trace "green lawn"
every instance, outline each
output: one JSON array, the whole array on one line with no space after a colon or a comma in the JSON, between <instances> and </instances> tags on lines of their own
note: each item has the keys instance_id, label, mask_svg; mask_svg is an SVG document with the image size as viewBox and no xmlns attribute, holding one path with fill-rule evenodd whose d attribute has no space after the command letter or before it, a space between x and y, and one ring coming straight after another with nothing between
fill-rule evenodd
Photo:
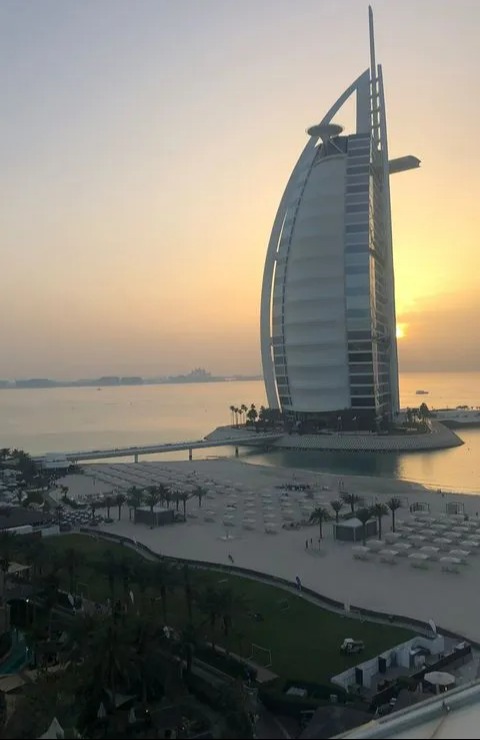
<instances>
[{"instance_id":1,"label":"green lawn","mask_svg":"<svg viewBox=\"0 0 480 740\"><path fill-rule=\"evenodd\" d=\"M230 587L236 595L246 601L251 611L262 615L264 621L256 621L244 611L234 618L230 649L247 657L252 642L271 650L273 670L284 680L288 678L319 683L328 682L332 676L359 662L359 656L346 657L340 654L339 647L345 637L364 640L366 648L360 659L365 660L412 637L413 632L395 627L379 625L343 617L325 610L279 588L237 576L229 576L220 572L190 569L192 589L201 591L206 585ZM144 560L141 556L128 548L82 535L67 535L46 540L48 549L61 555L65 549L73 547L81 552L83 560L77 580L86 585L77 589L90 599L105 600L109 593L107 579L97 566L106 550L132 561ZM186 623L186 606L181 572L179 570L179 585L169 594L168 609L168 622L176 627ZM195 610L194 617L196 624L208 634L205 615ZM61 576L64 584L68 589L68 574ZM222 645L222 633L218 628L217 641ZM288 601L288 609L281 608L281 602ZM120 595L122 587L119 583L117 588Z\"/></svg>"}]
</instances>

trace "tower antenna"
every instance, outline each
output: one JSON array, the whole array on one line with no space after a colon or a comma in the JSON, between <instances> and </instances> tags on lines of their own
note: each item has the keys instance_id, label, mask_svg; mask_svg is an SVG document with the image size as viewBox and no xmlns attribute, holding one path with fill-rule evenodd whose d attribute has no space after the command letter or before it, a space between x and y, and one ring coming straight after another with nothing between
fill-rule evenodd
<instances>
[{"instance_id":1,"label":"tower antenna","mask_svg":"<svg viewBox=\"0 0 480 740\"><path fill-rule=\"evenodd\" d=\"M378 143L380 136L379 113L378 77L375 54L374 21L372 8L369 4L369 35L370 57L371 98L372 128L373 137L374 141Z\"/></svg>"}]
</instances>

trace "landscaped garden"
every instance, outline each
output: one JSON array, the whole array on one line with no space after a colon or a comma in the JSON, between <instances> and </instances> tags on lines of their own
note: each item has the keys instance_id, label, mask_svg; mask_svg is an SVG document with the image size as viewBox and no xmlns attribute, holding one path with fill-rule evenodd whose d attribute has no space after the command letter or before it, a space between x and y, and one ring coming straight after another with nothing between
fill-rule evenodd
<instances>
[{"instance_id":1,"label":"landscaped garden","mask_svg":"<svg viewBox=\"0 0 480 740\"><path fill-rule=\"evenodd\" d=\"M300 680L327 683L332 676L359 662L357 656L342 656L339 648L344 638L351 637L366 643L362 660L372 657L412 637L412 632L392 626L376 624L339 616L282 589L249 579L219 572L189 568L190 585L193 592L193 620L206 638L224 647L229 646L231 652L248 658L252 643L271 651L271 669L282 679L293 678ZM89 599L104 601L111 595L108 578L100 564L105 561L106 552L133 567L150 562L129 548L83 535L68 535L49 539L45 544L53 560L65 564L61 573L61 586L68 590L72 585L67 566L69 550L75 550L80 556L75 575L76 590ZM166 581L167 625L182 629L189 621L183 569L172 568ZM212 632L207 608L202 599L210 589L219 592L231 591L233 602L229 605L231 626L229 637L226 641L222 613L218 615ZM137 597L140 587L135 581L135 568L128 588ZM254 656L259 663L269 655L256 650ZM160 585L151 587L156 596L160 595ZM117 591L121 596L122 585L118 582Z\"/></svg>"}]
</instances>

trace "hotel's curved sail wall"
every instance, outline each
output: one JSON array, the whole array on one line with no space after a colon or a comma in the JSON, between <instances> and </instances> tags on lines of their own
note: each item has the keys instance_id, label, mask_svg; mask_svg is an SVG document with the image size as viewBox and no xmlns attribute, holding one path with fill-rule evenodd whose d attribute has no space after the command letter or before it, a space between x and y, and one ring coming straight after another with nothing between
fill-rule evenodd
<instances>
[{"instance_id":1,"label":"hotel's curved sail wall","mask_svg":"<svg viewBox=\"0 0 480 740\"><path fill-rule=\"evenodd\" d=\"M371 66L339 98L318 125L309 129L310 138L291 175L277 212L267 252L261 299L261 340L263 369L269 406L280 409L292 418L303 419L350 409L352 413L372 422L391 417L399 408L393 265L386 121L381 67L376 65L371 21ZM340 128L330 123L348 98L356 96L356 131L343 136Z\"/></svg>"}]
</instances>

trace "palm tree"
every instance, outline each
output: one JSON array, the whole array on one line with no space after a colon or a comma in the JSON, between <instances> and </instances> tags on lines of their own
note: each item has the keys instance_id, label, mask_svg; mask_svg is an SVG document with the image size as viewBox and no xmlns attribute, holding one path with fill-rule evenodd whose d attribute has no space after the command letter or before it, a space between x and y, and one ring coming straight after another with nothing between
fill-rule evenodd
<instances>
[{"instance_id":1,"label":"palm tree","mask_svg":"<svg viewBox=\"0 0 480 740\"><path fill-rule=\"evenodd\" d=\"M168 561L162 559L152 564L149 575L152 586L159 588L162 610L162 615L164 624L167 624L167 590L173 590L178 580L174 577L174 572L168 562Z\"/></svg>"},{"instance_id":2,"label":"palm tree","mask_svg":"<svg viewBox=\"0 0 480 740\"><path fill-rule=\"evenodd\" d=\"M190 572L188 564L185 564L183 568L184 590L186 602L188 618L189 622L193 624L193 591L191 586L190 577Z\"/></svg>"},{"instance_id":3,"label":"palm tree","mask_svg":"<svg viewBox=\"0 0 480 740\"><path fill-rule=\"evenodd\" d=\"M352 515L355 515L355 506L363 504L363 498L356 494L346 492L342 492L340 495L341 499L347 504L350 505Z\"/></svg>"},{"instance_id":4,"label":"palm tree","mask_svg":"<svg viewBox=\"0 0 480 740\"><path fill-rule=\"evenodd\" d=\"M256 409L255 404L252 403L246 415L248 420L252 425L255 424L256 420L258 416L258 413Z\"/></svg>"},{"instance_id":5,"label":"palm tree","mask_svg":"<svg viewBox=\"0 0 480 740\"><path fill-rule=\"evenodd\" d=\"M58 600L58 592L60 584L58 573L54 570L52 570L45 579L45 588L44 592L45 600L45 605L49 614L48 627L48 638L50 642L52 638L52 620L53 612Z\"/></svg>"},{"instance_id":6,"label":"palm tree","mask_svg":"<svg viewBox=\"0 0 480 740\"><path fill-rule=\"evenodd\" d=\"M378 502L372 507L371 511L372 515L377 518L378 524L378 538L382 540L382 518L388 514L388 507L384 503Z\"/></svg>"},{"instance_id":7,"label":"palm tree","mask_svg":"<svg viewBox=\"0 0 480 740\"><path fill-rule=\"evenodd\" d=\"M6 576L9 570L15 544L15 534L6 531L0 532L0 568L1 572L0 595L1 603L3 604L5 600L5 588Z\"/></svg>"},{"instance_id":8,"label":"palm tree","mask_svg":"<svg viewBox=\"0 0 480 740\"><path fill-rule=\"evenodd\" d=\"M92 522L94 521L95 517L95 512L100 506L101 505L99 501L95 500L91 500L90 502L91 518ZM58 507L57 510L58 512Z\"/></svg>"},{"instance_id":9,"label":"palm tree","mask_svg":"<svg viewBox=\"0 0 480 740\"><path fill-rule=\"evenodd\" d=\"M343 508L344 502L345 501L339 500L335 500L330 502L331 508L334 510L335 514L335 519L337 525L339 522L339 513L342 508Z\"/></svg>"},{"instance_id":10,"label":"palm tree","mask_svg":"<svg viewBox=\"0 0 480 740\"><path fill-rule=\"evenodd\" d=\"M170 504L170 503L173 499L173 494L171 490L167 487L165 487L164 498L164 502L166 503L167 509L169 508Z\"/></svg>"},{"instance_id":11,"label":"palm tree","mask_svg":"<svg viewBox=\"0 0 480 740\"><path fill-rule=\"evenodd\" d=\"M246 412L248 411L248 407L244 404L241 404L240 410L243 417L243 422L246 423Z\"/></svg>"},{"instance_id":12,"label":"palm tree","mask_svg":"<svg viewBox=\"0 0 480 740\"><path fill-rule=\"evenodd\" d=\"M206 615L210 628L211 647L215 650L215 629L218 618L220 618L224 604L224 599L222 593L218 590L210 586L198 594L196 600L200 611Z\"/></svg>"},{"instance_id":13,"label":"palm tree","mask_svg":"<svg viewBox=\"0 0 480 740\"><path fill-rule=\"evenodd\" d=\"M230 409L231 414L232 428L234 425L234 419L235 407L234 405L230 405L229 409Z\"/></svg>"},{"instance_id":14,"label":"palm tree","mask_svg":"<svg viewBox=\"0 0 480 740\"><path fill-rule=\"evenodd\" d=\"M402 501L397 497L393 497L388 500L386 505L390 509L392 516L392 531L395 532L395 511L402 507Z\"/></svg>"},{"instance_id":15,"label":"palm tree","mask_svg":"<svg viewBox=\"0 0 480 740\"><path fill-rule=\"evenodd\" d=\"M362 524L362 535L363 545L366 545L366 526L367 522L371 520L372 516L371 510L365 507L359 509L356 514L356 516Z\"/></svg>"},{"instance_id":16,"label":"palm tree","mask_svg":"<svg viewBox=\"0 0 480 740\"><path fill-rule=\"evenodd\" d=\"M200 509L202 506L202 498L206 496L207 494L207 490L198 484L195 489L194 495L196 495L198 499L199 507Z\"/></svg>"},{"instance_id":17,"label":"palm tree","mask_svg":"<svg viewBox=\"0 0 480 740\"><path fill-rule=\"evenodd\" d=\"M322 527L323 523L331 520L331 516L328 510L324 507L320 506L313 511L310 516L310 522L319 524L319 540L321 540L323 535L322 531Z\"/></svg>"},{"instance_id":18,"label":"palm tree","mask_svg":"<svg viewBox=\"0 0 480 740\"><path fill-rule=\"evenodd\" d=\"M121 559L117 564L117 569L119 577L122 583L124 595L124 600L127 605L129 601L130 582L133 576L133 571L131 561L129 560L123 555Z\"/></svg>"},{"instance_id":19,"label":"palm tree","mask_svg":"<svg viewBox=\"0 0 480 740\"><path fill-rule=\"evenodd\" d=\"M247 611L247 603L243 596L234 594L231 588L226 588L219 592L221 612L221 615L223 623L223 630L225 638L225 651L227 656L229 655L231 630L233 623L234 616L236 616Z\"/></svg>"},{"instance_id":20,"label":"palm tree","mask_svg":"<svg viewBox=\"0 0 480 740\"><path fill-rule=\"evenodd\" d=\"M186 503L189 499L191 495L187 492L184 491L179 493L178 498L182 501L183 507L184 518L186 521Z\"/></svg>"},{"instance_id":21,"label":"palm tree","mask_svg":"<svg viewBox=\"0 0 480 740\"><path fill-rule=\"evenodd\" d=\"M158 490L156 486L149 486L147 489L146 503L150 508L150 512L153 521L153 511L154 507L159 503L160 497Z\"/></svg>"},{"instance_id":22,"label":"palm tree","mask_svg":"<svg viewBox=\"0 0 480 740\"><path fill-rule=\"evenodd\" d=\"M165 502L170 492L170 491L169 487L162 483L158 484L157 489L159 496L160 501L163 505Z\"/></svg>"},{"instance_id":23,"label":"palm tree","mask_svg":"<svg viewBox=\"0 0 480 740\"><path fill-rule=\"evenodd\" d=\"M121 516L121 511L122 507L126 500L126 496L122 493L118 493L115 498L115 502L118 507L118 519L120 522Z\"/></svg>"},{"instance_id":24,"label":"palm tree","mask_svg":"<svg viewBox=\"0 0 480 740\"><path fill-rule=\"evenodd\" d=\"M136 520L136 511L141 505L143 501L144 496L143 492L139 489L133 485L128 491L128 497L127 499L129 507L131 507L130 514L131 519L131 511L133 508L134 514L134 523Z\"/></svg>"},{"instance_id":25,"label":"palm tree","mask_svg":"<svg viewBox=\"0 0 480 740\"><path fill-rule=\"evenodd\" d=\"M170 495L170 498L172 502L175 506L177 512L178 512L180 500L180 491L172 491Z\"/></svg>"},{"instance_id":26,"label":"palm tree","mask_svg":"<svg viewBox=\"0 0 480 740\"><path fill-rule=\"evenodd\" d=\"M113 496L110 494L106 494L103 501L105 508L106 506L107 514L107 518L110 518L110 510L111 506L113 506L115 502Z\"/></svg>"},{"instance_id":27,"label":"palm tree","mask_svg":"<svg viewBox=\"0 0 480 740\"><path fill-rule=\"evenodd\" d=\"M69 575L69 588L71 595L75 594L76 588L76 575L79 567L81 563L81 559L79 555L79 551L74 548L70 547L65 550L64 557L64 565Z\"/></svg>"},{"instance_id":28,"label":"palm tree","mask_svg":"<svg viewBox=\"0 0 480 740\"><path fill-rule=\"evenodd\" d=\"M112 611L112 616L114 612L116 578L119 574L119 565L115 558L110 550L105 550L104 552L102 561L99 563L99 567L106 577L108 581L109 586Z\"/></svg>"}]
</instances>

